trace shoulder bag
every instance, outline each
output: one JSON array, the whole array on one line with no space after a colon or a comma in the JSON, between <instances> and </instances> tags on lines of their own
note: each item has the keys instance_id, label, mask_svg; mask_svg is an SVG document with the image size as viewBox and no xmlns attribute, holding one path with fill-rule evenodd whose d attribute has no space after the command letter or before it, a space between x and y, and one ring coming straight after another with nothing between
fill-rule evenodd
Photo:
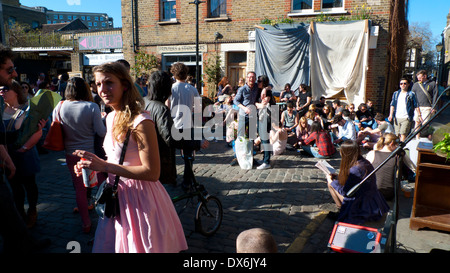
<instances>
[{"instance_id":1,"label":"shoulder bag","mask_svg":"<svg viewBox=\"0 0 450 273\"><path fill-rule=\"evenodd\" d=\"M426 96L430 105L433 105L431 96L430 95L424 88L423 85L423 83L421 83L418 85L422 88L421 89Z\"/></svg>"},{"instance_id":2,"label":"shoulder bag","mask_svg":"<svg viewBox=\"0 0 450 273\"><path fill-rule=\"evenodd\" d=\"M61 151L65 149L64 143L63 132L62 124L61 123L60 110L64 101L61 101L58 105L57 115L55 116L53 121L52 122L47 135L44 141L43 147L50 150L57 151Z\"/></svg>"},{"instance_id":3,"label":"shoulder bag","mask_svg":"<svg viewBox=\"0 0 450 273\"><path fill-rule=\"evenodd\" d=\"M117 188L120 176L116 175L114 185L109 184L106 179L100 186L95 197L95 209L98 215L103 219L104 217L111 218L115 217L120 215L120 211ZM130 128L127 132L126 138L124 142L119 163L122 166L124 159L129 140L131 130Z\"/></svg>"}]
</instances>

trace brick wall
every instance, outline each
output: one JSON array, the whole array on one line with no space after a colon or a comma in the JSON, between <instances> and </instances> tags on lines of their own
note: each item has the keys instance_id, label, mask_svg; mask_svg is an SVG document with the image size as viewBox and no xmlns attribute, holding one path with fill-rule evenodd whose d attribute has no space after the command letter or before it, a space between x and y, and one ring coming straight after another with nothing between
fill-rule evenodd
<instances>
[{"instance_id":1,"label":"brick wall","mask_svg":"<svg viewBox=\"0 0 450 273\"><path fill-rule=\"evenodd\" d=\"M248 31L254 30L254 26L260 23L263 18L275 19L288 16L291 12L291 0L227 0L227 15L230 20L207 20L207 3L202 3L199 7L199 43L214 45L214 32L220 32L223 36L219 43L248 42ZM195 44L196 32L196 7L188 1L176 0L177 23L160 23L160 13L159 0L137 0L137 11L138 30L136 36L139 49L157 55L156 46L161 45ZM369 50L369 67L367 75L366 95L368 99L374 100L376 109L382 112L385 90L385 85L387 74L387 61L388 27L390 0L344 0L345 8L348 11L365 3L373 10L372 23L380 27L377 48ZM131 1L122 1L122 5L124 52L125 58L133 65L133 53L131 9ZM311 16L291 16L295 21L308 22L316 18L318 14ZM313 8L316 12L321 10L321 0L314 0ZM342 14L330 15L339 18ZM210 50L214 50L214 46L209 46ZM249 63L252 58L247 59Z\"/></svg>"}]
</instances>

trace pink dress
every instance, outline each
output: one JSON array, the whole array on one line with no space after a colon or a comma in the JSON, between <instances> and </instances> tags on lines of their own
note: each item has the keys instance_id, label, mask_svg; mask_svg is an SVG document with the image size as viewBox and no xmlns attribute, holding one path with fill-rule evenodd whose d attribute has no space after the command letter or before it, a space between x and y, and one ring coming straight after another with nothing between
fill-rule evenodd
<instances>
[{"instance_id":1,"label":"pink dress","mask_svg":"<svg viewBox=\"0 0 450 273\"><path fill-rule=\"evenodd\" d=\"M120 216L113 219L99 219L94 241L93 252L140 253L176 253L187 249L187 244L183 229L170 197L162 184L158 181L146 181L130 179L121 176L118 188L118 192L120 208ZM114 141L111 134L114 116L114 111L106 118L107 129L104 144L108 162L119 163L122 144ZM128 166L141 165L136 141L131 136L130 138L123 165ZM134 128L145 119L152 120L147 113L142 113L134 119ZM114 183L115 175L109 173L109 183Z\"/></svg>"}]
</instances>

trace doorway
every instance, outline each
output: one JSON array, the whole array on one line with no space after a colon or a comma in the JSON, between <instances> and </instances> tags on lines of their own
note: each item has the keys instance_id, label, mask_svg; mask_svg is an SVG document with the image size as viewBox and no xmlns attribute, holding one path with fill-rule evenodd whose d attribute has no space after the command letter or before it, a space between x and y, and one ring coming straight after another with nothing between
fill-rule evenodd
<instances>
[{"instance_id":1,"label":"doorway","mask_svg":"<svg viewBox=\"0 0 450 273\"><path fill-rule=\"evenodd\" d=\"M235 88L237 87L239 82L239 78L244 78L244 80L246 76L247 58L247 52L243 51L245 52L228 52L227 57L227 76L231 85Z\"/></svg>"}]
</instances>

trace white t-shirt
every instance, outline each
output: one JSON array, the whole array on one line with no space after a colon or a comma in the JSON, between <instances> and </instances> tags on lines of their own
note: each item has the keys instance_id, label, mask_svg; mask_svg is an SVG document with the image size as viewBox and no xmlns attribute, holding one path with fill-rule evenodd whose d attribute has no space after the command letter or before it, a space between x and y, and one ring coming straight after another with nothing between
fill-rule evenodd
<instances>
[{"instance_id":1,"label":"white t-shirt","mask_svg":"<svg viewBox=\"0 0 450 273\"><path fill-rule=\"evenodd\" d=\"M396 114L395 117L400 119L401 118L408 118L408 114L406 106L406 98L407 92L400 92L400 93L397 100Z\"/></svg>"},{"instance_id":2,"label":"white t-shirt","mask_svg":"<svg viewBox=\"0 0 450 273\"><path fill-rule=\"evenodd\" d=\"M183 129L191 128L193 122L192 117L194 105L194 97L199 97L197 89L188 83L178 81L172 85L172 94L170 98L170 102L171 114L173 118L174 123L174 127L178 129L185 128ZM185 116L183 115L190 114L190 117ZM188 120L192 124L184 124L189 123Z\"/></svg>"}]
</instances>

